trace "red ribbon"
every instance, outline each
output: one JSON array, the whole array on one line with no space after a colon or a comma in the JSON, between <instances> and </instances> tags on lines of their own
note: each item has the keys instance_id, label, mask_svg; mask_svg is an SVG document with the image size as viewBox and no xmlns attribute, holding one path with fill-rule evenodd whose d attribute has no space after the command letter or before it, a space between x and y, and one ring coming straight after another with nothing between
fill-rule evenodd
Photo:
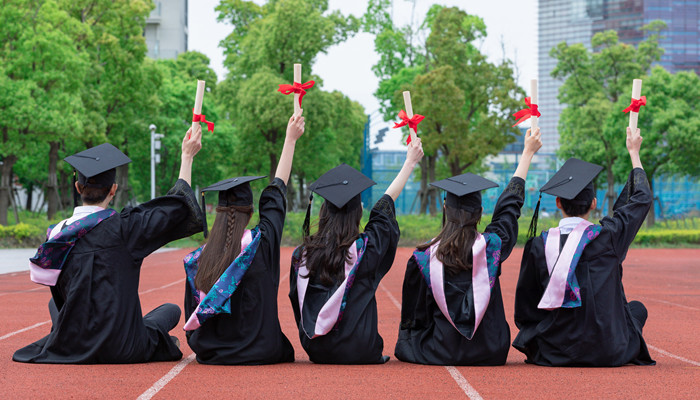
<instances>
[{"instance_id":1,"label":"red ribbon","mask_svg":"<svg viewBox=\"0 0 700 400\"><path fill-rule=\"evenodd\" d=\"M517 112L513 114L517 121L513 126L514 127L519 124L533 116L538 117L542 116L538 110L538 104L531 104L531 100L530 96L525 98L525 103L528 107Z\"/></svg>"},{"instance_id":2,"label":"red ribbon","mask_svg":"<svg viewBox=\"0 0 700 400\"><path fill-rule=\"evenodd\" d=\"M627 113L631 111L634 112L638 113L641 107L646 105L646 96L641 96L640 99L632 99L631 102L630 106L623 110L624 113Z\"/></svg>"},{"instance_id":3,"label":"red ribbon","mask_svg":"<svg viewBox=\"0 0 700 400\"><path fill-rule=\"evenodd\" d=\"M214 130L214 123L206 120L205 115L203 114L194 114L194 109L193 111L193 117L192 122L202 122L207 124L207 130L213 132Z\"/></svg>"},{"instance_id":4,"label":"red ribbon","mask_svg":"<svg viewBox=\"0 0 700 400\"><path fill-rule=\"evenodd\" d=\"M417 127L420 122L425 118L423 115L418 114L414 114L414 116L409 119L408 116L404 110L401 110L397 116L403 121L395 124L393 128L399 128L408 125L411 130L417 131ZM410 132L406 143L410 145L411 139Z\"/></svg>"},{"instance_id":5,"label":"red ribbon","mask_svg":"<svg viewBox=\"0 0 700 400\"><path fill-rule=\"evenodd\" d=\"M314 86L315 82L312 80L302 84L298 82L294 82L293 85L285 84L280 84L278 90L280 92L285 95L290 95L288 94L296 93L300 94L299 99L299 105L301 108L303 96L307 93L305 89L309 89Z\"/></svg>"}]
</instances>

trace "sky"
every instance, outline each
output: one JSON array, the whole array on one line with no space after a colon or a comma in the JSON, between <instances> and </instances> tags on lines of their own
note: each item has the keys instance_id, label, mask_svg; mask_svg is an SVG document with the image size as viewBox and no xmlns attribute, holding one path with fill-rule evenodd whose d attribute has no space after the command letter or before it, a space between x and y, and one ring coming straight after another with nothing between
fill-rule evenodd
<instances>
[{"instance_id":1,"label":"sky","mask_svg":"<svg viewBox=\"0 0 700 400\"><path fill-rule=\"evenodd\" d=\"M469 13L483 18L487 28L487 37L480 44L480 48L494 63L502 60L504 56L514 61L519 84L525 89L529 89L529 80L537 77L537 0L447 0L439 1L417 0L394 0L393 15L394 23L399 26L409 24L413 14L416 25L422 21L428 9L434 4L459 7ZM366 113L371 114L380 107L373 94L379 83L371 69L378 59L374 49L374 36L367 33L359 33L346 41L329 49L327 54L319 54L312 70L323 79L323 90L337 90L364 106ZM210 58L212 67L221 81L227 72L223 66L224 56L219 44L233 29L226 24L217 22L215 8L220 0L190 0L188 20L189 24L188 49L202 52ZM360 17L366 10L368 0L329 0L329 8ZM372 146L384 150L403 149L400 131L390 129L382 144L376 145L372 140ZM373 132L389 124L377 118L372 123Z\"/></svg>"}]
</instances>

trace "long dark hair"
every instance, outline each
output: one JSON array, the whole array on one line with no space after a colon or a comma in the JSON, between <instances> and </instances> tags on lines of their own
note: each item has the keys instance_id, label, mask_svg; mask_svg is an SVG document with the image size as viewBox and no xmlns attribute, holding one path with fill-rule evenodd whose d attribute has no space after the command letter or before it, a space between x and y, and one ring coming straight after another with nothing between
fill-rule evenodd
<instances>
[{"instance_id":1,"label":"long dark hair","mask_svg":"<svg viewBox=\"0 0 700 400\"><path fill-rule=\"evenodd\" d=\"M309 271L309 277L315 276L324 286L331 286L338 280L344 280L344 266L348 256L348 249L357 239L359 235L359 226L362 215L362 209L360 201L351 201L343 208L338 208L327 201L321 205L317 234L305 237L303 244L306 254L306 266Z\"/></svg>"},{"instance_id":2,"label":"long dark hair","mask_svg":"<svg viewBox=\"0 0 700 400\"><path fill-rule=\"evenodd\" d=\"M444 210L445 218L445 222L439 234L430 242L426 244L418 245L417 250L424 251L439 241L438 248L436 254L437 259L441 261L450 274L455 275L464 270L469 270L473 267L470 258L472 248L477 236L477 226L480 221L481 215L480 209L476 212L469 212L461 209L445 206Z\"/></svg>"},{"instance_id":3,"label":"long dark hair","mask_svg":"<svg viewBox=\"0 0 700 400\"><path fill-rule=\"evenodd\" d=\"M241 250L241 240L246 227L253 213L253 206L237 206L233 205L225 207L216 207L216 217L210 233L207 244L201 253L198 263L198 269L195 279L195 287L202 292L208 292L221 275L239 254Z\"/></svg>"}]
</instances>

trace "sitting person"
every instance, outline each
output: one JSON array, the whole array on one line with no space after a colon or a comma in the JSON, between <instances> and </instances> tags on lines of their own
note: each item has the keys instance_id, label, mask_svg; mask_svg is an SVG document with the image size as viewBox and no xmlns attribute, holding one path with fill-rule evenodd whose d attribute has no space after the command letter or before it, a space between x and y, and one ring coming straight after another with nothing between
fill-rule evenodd
<instances>
[{"instance_id":1,"label":"sitting person","mask_svg":"<svg viewBox=\"0 0 700 400\"><path fill-rule=\"evenodd\" d=\"M290 174L296 142L304 132L304 119L301 114L290 117L284 145L274 179L261 194L259 202L260 218L259 224L251 230L245 230L253 212L253 195L249 182L264 177L260 176L232 178L212 185L201 192L217 191L219 195L216 218L208 242L185 258L187 281L185 285L185 314L188 319L186 326L188 343L196 354L198 362L206 364L268 364L294 361L294 349L280 327L277 298L280 276L280 245L286 212L286 186Z\"/></svg>"},{"instance_id":2,"label":"sitting person","mask_svg":"<svg viewBox=\"0 0 700 400\"><path fill-rule=\"evenodd\" d=\"M294 251L290 276L290 297L302 346L312 362L331 364L378 364L387 362L390 357L382 355L384 341L378 332L377 306L375 294L381 280L392 266L400 234L395 215L394 203L423 154L420 138L409 144L405 162L400 172L371 210L369 220L361 234L359 229L362 213L361 192L376 183L345 163L325 173L311 185L311 190L327 200L321 206L318 231L309 237L308 230L311 202L307 211L304 243Z\"/></svg>"},{"instance_id":3,"label":"sitting person","mask_svg":"<svg viewBox=\"0 0 700 400\"><path fill-rule=\"evenodd\" d=\"M399 360L422 364L445 365L505 365L510 343L510 329L506 321L500 284L501 264L507 259L516 243L518 234L518 220L524 200L525 180L532 158L542 144L538 128L533 135L528 129L525 137L523 154L516 172L496 203L491 221L481 234L476 230L483 211L480 190L498 186L493 182L469 173L445 179L431 184L446 191L443 214L443 228L435 238L417 248L408 262L403 285L401 319L395 354Z\"/></svg>"},{"instance_id":4,"label":"sitting person","mask_svg":"<svg viewBox=\"0 0 700 400\"><path fill-rule=\"evenodd\" d=\"M188 131L182 143L182 159L179 178L168 194L119 213L108 207L118 189L115 183L116 167L132 161L111 144L103 144L65 158L78 172L78 181L75 185L84 205L75 208L73 216L50 228L45 242L30 261L30 277L35 282L50 286L52 298L49 306L53 327L47 336L15 352L13 361L43 363L131 363L179 360L182 356L177 339L168 335L180 320L180 308L173 304L164 304L143 316L138 292L139 278L143 259L154 251L171 241L189 236L202 230L203 218L190 183L193 158L201 148L201 129L197 126L194 132Z\"/></svg>"},{"instance_id":5,"label":"sitting person","mask_svg":"<svg viewBox=\"0 0 700 400\"><path fill-rule=\"evenodd\" d=\"M639 157L642 139L637 129L635 133L627 128L627 146L633 167L625 187L615 203L612 217L604 217L597 226L586 220L597 203L592 182L603 167L575 159L569 159L540 191L557 196L556 203L563 215L558 227L543 232L541 236L529 239L525 247L516 291L514 319L519 332L512 345L527 356L526 362L547 366L579 366L600 367L619 366L629 364L654 365L642 335L642 329L647 318L646 308L638 301L627 302L622 282L622 264L629 248L652 205L651 190ZM531 228L532 235L536 229L536 215Z\"/></svg>"}]
</instances>

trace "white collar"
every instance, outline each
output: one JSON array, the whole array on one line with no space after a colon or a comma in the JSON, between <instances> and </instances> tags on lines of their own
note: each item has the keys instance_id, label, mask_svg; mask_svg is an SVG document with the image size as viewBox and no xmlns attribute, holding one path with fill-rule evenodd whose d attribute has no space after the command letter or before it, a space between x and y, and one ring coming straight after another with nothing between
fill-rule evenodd
<instances>
[{"instance_id":1,"label":"white collar","mask_svg":"<svg viewBox=\"0 0 700 400\"><path fill-rule=\"evenodd\" d=\"M562 218L559 223L559 226L561 234L568 234L582 221L584 221L584 219L579 217L569 217L565 218Z\"/></svg>"},{"instance_id":2,"label":"white collar","mask_svg":"<svg viewBox=\"0 0 700 400\"><path fill-rule=\"evenodd\" d=\"M89 214L104 210L105 209L99 206L79 206L74 208L73 218L74 217L79 217L79 218Z\"/></svg>"}]
</instances>

